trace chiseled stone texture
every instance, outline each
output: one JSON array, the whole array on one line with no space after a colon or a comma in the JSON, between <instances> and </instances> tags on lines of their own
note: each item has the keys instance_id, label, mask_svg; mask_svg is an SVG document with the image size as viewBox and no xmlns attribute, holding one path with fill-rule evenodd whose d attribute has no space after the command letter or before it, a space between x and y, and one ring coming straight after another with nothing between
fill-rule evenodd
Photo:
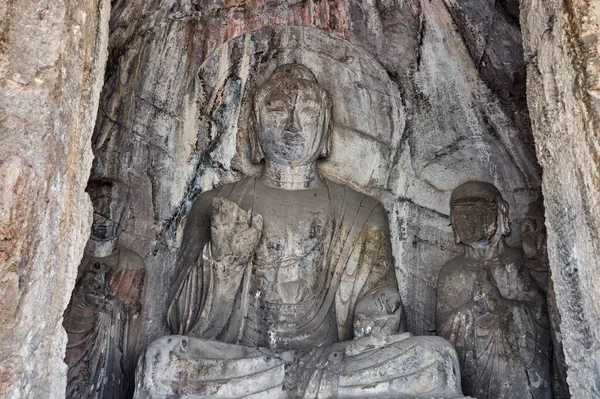
<instances>
[{"instance_id":1,"label":"chiseled stone texture","mask_svg":"<svg viewBox=\"0 0 600 399\"><path fill-rule=\"evenodd\" d=\"M62 317L71 293L91 222L91 204L84 190L92 160L90 144L107 55L109 1L77 0L59 0L39 1L21 0L0 3L0 289L0 396L8 398L42 397L57 398L64 396L66 381L66 366L63 361L67 336L62 327Z\"/></svg>"},{"instance_id":2,"label":"chiseled stone texture","mask_svg":"<svg viewBox=\"0 0 600 399\"><path fill-rule=\"evenodd\" d=\"M600 398L600 351L599 344L600 302L598 298L600 291L600 152L598 108L599 70L599 26L600 2L596 0L540 1L525 0L520 7L527 72L527 96L539 162L544 169L543 188L547 230L549 259L558 310L560 314L562 335L567 366L567 381L574 398Z\"/></svg>"},{"instance_id":3,"label":"chiseled stone texture","mask_svg":"<svg viewBox=\"0 0 600 399\"><path fill-rule=\"evenodd\" d=\"M408 318L408 330L419 335L434 333L435 290L439 268L461 251L454 244L448 216L450 191L467 180L480 180L496 184L509 204L513 228L508 240L511 245L519 245L520 224L531 202L539 195L541 180L525 112L522 53L505 49L521 47L514 1L484 10L492 25L483 23L472 38L464 35L477 18L462 1L363 1L295 2L260 2L116 0L111 17L110 58L93 141L96 161L91 174L125 181L131 185L134 217L121 237L122 244L147 257L148 277L144 313L148 341L163 335L168 288L173 277L181 232L191 202L198 194L256 172L247 155L248 104L254 87L268 77L278 63L297 61L308 65L334 98L334 129L332 157L321 166L325 175L379 199L387 210L399 283ZM470 19L459 18L463 8ZM507 32L503 41L496 40L503 31Z\"/></svg>"}]
</instances>

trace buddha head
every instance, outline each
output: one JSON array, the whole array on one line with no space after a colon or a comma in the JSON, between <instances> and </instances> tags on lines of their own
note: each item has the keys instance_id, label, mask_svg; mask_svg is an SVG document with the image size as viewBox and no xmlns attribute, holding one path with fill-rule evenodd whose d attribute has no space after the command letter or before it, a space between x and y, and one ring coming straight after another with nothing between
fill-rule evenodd
<instances>
[{"instance_id":1,"label":"buddha head","mask_svg":"<svg viewBox=\"0 0 600 399\"><path fill-rule=\"evenodd\" d=\"M129 208L130 202L128 187L124 184L115 180L103 179L92 179L88 184L86 190L90 196L93 206L93 220L90 239L86 247L86 252L93 256L99 257L108 256L115 248L120 234L124 228L129 215Z\"/></svg>"},{"instance_id":2,"label":"buddha head","mask_svg":"<svg viewBox=\"0 0 600 399\"><path fill-rule=\"evenodd\" d=\"M329 134L331 117L332 103L328 93L323 87L319 85L314 74L306 66L298 64L286 64L278 67L268 81L256 93L254 104L254 114L256 126L250 137L253 161L258 164L264 157L272 163L294 165L308 165L327 155L329 148Z\"/></svg>"},{"instance_id":3,"label":"buddha head","mask_svg":"<svg viewBox=\"0 0 600 399\"><path fill-rule=\"evenodd\" d=\"M508 204L502 197L498 189L492 184L481 182L467 182L456 188L451 194L451 212L450 216L456 242L471 246L487 246L510 233L508 214Z\"/></svg>"}]
</instances>

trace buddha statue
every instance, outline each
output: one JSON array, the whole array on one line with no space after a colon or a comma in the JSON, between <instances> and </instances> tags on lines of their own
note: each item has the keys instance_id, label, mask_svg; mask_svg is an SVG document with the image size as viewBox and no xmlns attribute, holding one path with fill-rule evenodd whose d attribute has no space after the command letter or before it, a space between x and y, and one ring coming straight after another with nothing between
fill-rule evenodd
<instances>
[{"instance_id":1,"label":"buddha statue","mask_svg":"<svg viewBox=\"0 0 600 399\"><path fill-rule=\"evenodd\" d=\"M405 333L404 308L399 294L391 256L389 230L385 211L376 200L323 178L317 168L317 159L327 156L330 148L331 99L310 70L303 65L287 64L277 68L266 84L254 96L254 130L250 139L253 161L265 163L260 174L200 195L193 204L183 234L178 274L171 291L168 309L168 323L173 334L154 341L140 359L136 377L136 398L305 398L462 397L456 353L447 341L438 337L413 337Z\"/></svg>"},{"instance_id":2,"label":"buddha statue","mask_svg":"<svg viewBox=\"0 0 600 399\"><path fill-rule=\"evenodd\" d=\"M464 246L464 254L449 261L440 269L437 291L436 328L438 335L447 339L453 344L458 353L462 374L462 386L465 393L477 398L506 398L540 399L551 397L549 352L550 346L548 317L545 298L542 291L530 274L522 249L508 247L503 240L509 233L508 207L497 188L491 184L480 182L468 182L456 188L451 195L451 220L456 242Z\"/></svg>"},{"instance_id":3,"label":"buddha statue","mask_svg":"<svg viewBox=\"0 0 600 399\"><path fill-rule=\"evenodd\" d=\"M78 270L78 278L69 304L65 312L63 324L68 337L65 361L68 365L66 398L95 398L129 398L133 394L136 357L135 346L140 327L138 315L141 309L140 298L144 282L145 271L143 259L137 254L116 244L127 219L129 203L127 187L119 182L107 180L91 180L87 188L94 207L94 212L91 236L86 246L84 256Z\"/></svg>"}]
</instances>

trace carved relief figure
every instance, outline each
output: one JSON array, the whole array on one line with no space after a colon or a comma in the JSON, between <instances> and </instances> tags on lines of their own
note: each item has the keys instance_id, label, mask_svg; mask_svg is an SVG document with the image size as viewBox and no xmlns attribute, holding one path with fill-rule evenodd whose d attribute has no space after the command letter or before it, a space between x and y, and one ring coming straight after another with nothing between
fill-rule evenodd
<instances>
[{"instance_id":1,"label":"carved relief figure","mask_svg":"<svg viewBox=\"0 0 600 399\"><path fill-rule=\"evenodd\" d=\"M451 197L451 219L456 241L464 246L466 253L444 264L439 274L437 296L436 326L438 334L450 341L458 352L462 374L462 385L466 394L479 398L551 398L549 359L549 330L545 299L541 290L531 276L526 266L522 250L505 246L504 238L509 232L508 205L494 185L481 182L468 182L455 189Z\"/></svg>"},{"instance_id":2,"label":"carved relief figure","mask_svg":"<svg viewBox=\"0 0 600 399\"><path fill-rule=\"evenodd\" d=\"M546 234L544 212L543 204L540 197L537 201L530 203L528 211L521 225L522 246L526 260L526 265L539 287L547 294L549 286L550 281L549 276L549 266L547 254L546 241L547 236Z\"/></svg>"},{"instance_id":3,"label":"carved relief figure","mask_svg":"<svg viewBox=\"0 0 600 399\"><path fill-rule=\"evenodd\" d=\"M547 239L543 203L541 195L536 201L529 204L528 212L521 225L522 245L526 260L526 265L542 290L547 294L547 299L552 339L552 391L555 399L569 398L568 387L566 376L566 368L562 344L562 336L560 332L560 316L557 308L549 266L546 243Z\"/></svg>"},{"instance_id":4,"label":"carved relief figure","mask_svg":"<svg viewBox=\"0 0 600 399\"><path fill-rule=\"evenodd\" d=\"M139 325L137 316L141 310L140 300L145 271L142 257L127 249L117 246L118 237L126 220L128 204L126 187L120 183L112 181L91 181L87 189L94 206L94 217L91 236L78 271L78 279L65 315L63 324L68 336L68 340L65 361L68 365L67 398L131 398L134 386L135 357L134 352Z\"/></svg>"},{"instance_id":5,"label":"carved relief figure","mask_svg":"<svg viewBox=\"0 0 600 399\"><path fill-rule=\"evenodd\" d=\"M412 337L403 331L403 308L390 255L389 231L385 212L377 201L321 177L316 166L317 159L327 155L332 104L328 94L318 83L312 72L302 65L288 64L279 67L255 96L256 135L251 139L253 160L265 160L262 174L202 195L194 203L184 231L179 275L171 292L167 321L174 335L156 340L147 350L138 367L136 398L188 397L309 398L385 397L407 395L411 397L462 397L456 353L446 340L436 337Z\"/></svg>"}]
</instances>

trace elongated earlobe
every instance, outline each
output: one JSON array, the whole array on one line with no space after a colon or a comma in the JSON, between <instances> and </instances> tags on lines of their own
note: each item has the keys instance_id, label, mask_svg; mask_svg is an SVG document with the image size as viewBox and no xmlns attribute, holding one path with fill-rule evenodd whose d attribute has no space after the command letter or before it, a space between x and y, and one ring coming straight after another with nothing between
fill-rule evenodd
<instances>
[{"instance_id":1,"label":"elongated earlobe","mask_svg":"<svg viewBox=\"0 0 600 399\"><path fill-rule=\"evenodd\" d=\"M263 152L261 148L258 136L259 122L259 116L258 109L255 105L252 114L248 131L248 136L250 145L251 157L251 162L255 164L259 164L264 158ZM255 104L256 104L257 99L255 99Z\"/></svg>"},{"instance_id":2,"label":"elongated earlobe","mask_svg":"<svg viewBox=\"0 0 600 399\"><path fill-rule=\"evenodd\" d=\"M323 147L320 158L327 158L331 152L332 135L330 134L329 134L326 141L325 145Z\"/></svg>"},{"instance_id":3,"label":"elongated earlobe","mask_svg":"<svg viewBox=\"0 0 600 399\"><path fill-rule=\"evenodd\" d=\"M453 219L451 214L450 218L451 222L450 224L452 227L453 232L454 240L456 244L460 244L461 242L461 238L458 232L454 227L453 225L454 225Z\"/></svg>"},{"instance_id":4,"label":"elongated earlobe","mask_svg":"<svg viewBox=\"0 0 600 399\"><path fill-rule=\"evenodd\" d=\"M499 205L498 203L499 215L501 218L500 223L501 221L502 235L506 236L510 234L510 229L508 213L509 213L509 207L507 202L503 200L500 200Z\"/></svg>"},{"instance_id":5,"label":"elongated earlobe","mask_svg":"<svg viewBox=\"0 0 600 399\"><path fill-rule=\"evenodd\" d=\"M323 128L325 132L326 136L326 140L323 146L320 157L322 158L326 158L330 155L332 147L333 128L332 107L331 101L328 97L324 97L323 101L325 105L325 113L323 123ZM324 95L327 96L326 92Z\"/></svg>"}]
</instances>

